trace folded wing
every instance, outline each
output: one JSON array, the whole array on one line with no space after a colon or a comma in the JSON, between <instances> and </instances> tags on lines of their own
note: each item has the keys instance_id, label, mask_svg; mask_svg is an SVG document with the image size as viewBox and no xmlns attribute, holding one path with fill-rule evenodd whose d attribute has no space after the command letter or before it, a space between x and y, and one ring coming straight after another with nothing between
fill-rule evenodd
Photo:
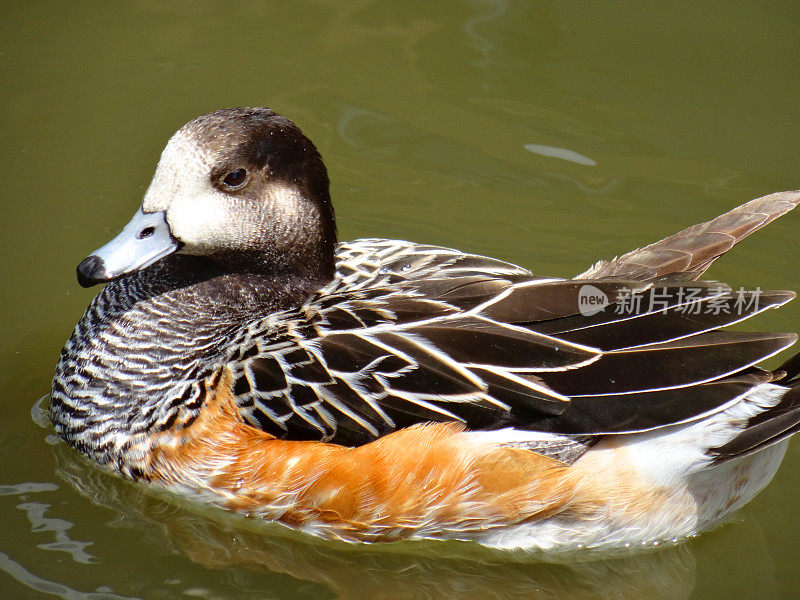
<instances>
[{"instance_id":1,"label":"folded wing","mask_svg":"<svg viewBox=\"0 0 800 600\"><path fill-rule=\"evenodd\" d=\"M575 280L537 278L515 265L448 249L389 240L362 240L340 246L339 277L310 300L302 309L265 318L247 339L237 340L238 351L227 362L235 377L234 393L245 420L277 436L292 439L320 439L348 445L362 444L417 422L458 420L471 429L515 428L588 435L647 430L700 417L720 410L772 375L754 365L794 343L795 335L732 332L719 329L790 301L795 294L778 291L735 292L721 283L693 282L723 251L800 202L800 193L785 193L754 200L722 216L606 263L600 263ZM581 302L587 290L606 299L604 308L591 314Z\"/></svg>"}]
</instances>

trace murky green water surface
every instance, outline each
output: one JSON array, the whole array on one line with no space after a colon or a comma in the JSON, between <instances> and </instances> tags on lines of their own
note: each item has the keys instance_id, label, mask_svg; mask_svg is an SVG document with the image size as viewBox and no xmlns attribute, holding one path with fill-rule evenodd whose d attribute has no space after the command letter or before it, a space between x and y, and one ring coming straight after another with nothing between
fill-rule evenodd
<instances>
[{"instance_id":1,"label":"murky green water surface","mask_svg":"<svg viewBox=\"0 0 800 600\"><path fill-rule=\"evenodd\" d=\"M95 290L80 290L73 274L77 262L118 230L136 209L165 140L178 126L199 114L224 106L268 105L294 119L321 148L330 169L341 237L397 237L453 246L518 262L540 274L570 276L594 261L649 242L765 193L800 187L800 12L793 3L753 6L709 2L668 6L658 2L513 2L388 3L365 0L349 2L30 3L5 10L0 26L1 205L0 270L2 413L0 437L0 597L7 598L530 598L799 598L800 441L795 440L775 481L728 525L683 545L650 553L554 565L485 551L468 544L400 545L364 548L327 543L158 496L99 472L62 445L52 445L30 413L36 399L46 393L59 350ZM800 213L769 226L714 267L710 275L737 285L800 289ZM800 329L800 302L762 317L758 326L788 331Z\"/></svg>"}]
</instances>

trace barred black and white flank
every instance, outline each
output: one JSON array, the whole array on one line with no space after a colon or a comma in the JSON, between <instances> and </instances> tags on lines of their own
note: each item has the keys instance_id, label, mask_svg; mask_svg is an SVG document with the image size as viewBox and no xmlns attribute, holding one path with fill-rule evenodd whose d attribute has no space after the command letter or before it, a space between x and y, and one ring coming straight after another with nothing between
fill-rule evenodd
<instances>
[{"instance_id":1,"label":"barred black and white flank","mask_svg":"<svg viewBox=\"0 0 800 600\"><path fill-rule=\"evenodd\" d=\"M81 263L77 271L82 284L107 283L89 307L62 351L53 383L51 413L56 430L69 444L116 472L323 535L351 540L458 537L496 546L553 550L646 544L692 535L719 522L763 489L777 469L789 437L800 425L799 363L795 358L773 373L755 365L795 343L795 334L747 333L721 329L789 301L795 294L783 291L736 291L724 284L697 280L712 262L740 240L797 205L800 192L782 192L751 201L715 219L608 262L600 262L574 279L542 278L512 264L441 247L375 238L337 244L326 170L315 147L293 123L267 109L227 109L200 117L180 130L168 143L139 212L118 237Z\"/></svg>"}]
</instances>

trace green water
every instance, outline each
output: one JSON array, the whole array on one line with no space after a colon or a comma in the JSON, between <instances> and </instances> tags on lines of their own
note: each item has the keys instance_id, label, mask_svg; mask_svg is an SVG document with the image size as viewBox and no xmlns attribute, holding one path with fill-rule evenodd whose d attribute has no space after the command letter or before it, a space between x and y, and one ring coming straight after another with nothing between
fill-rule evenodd
<instances>
[{"instance_id":1,"label":"green water","mask_svg":"<svg viewBox=\"0 0 800 600\"><path fill-rule=\"evenodd\" d=\"M0 438L0 598L370 598L800 598L800 515L800 441L795 439L775 480L732 523L680 546L643 555L552 565L457 544L341 547L157 496L98 472L63 445L48 444L49 433L30 418L34 402L46 392L60 348L94 292L78 288L73 271L78 261L113 235L135 211L164 142L175 129L196 115L226 106L268 105L294 119L319 146L330 169L341 237L397 237L453 246L518 262L540 274L570 276L594 261L649 242L765 193L800 187L800 9L794 4L551 2L197 2L5 3L0 48L2 169L0 259L0 349L3 398ZM743 244L709 273L735 285L800 289L800 213L782 219ZM800 302L761 317L758 327L790 331L800 329Z\"/></svg>"}]
</instances>

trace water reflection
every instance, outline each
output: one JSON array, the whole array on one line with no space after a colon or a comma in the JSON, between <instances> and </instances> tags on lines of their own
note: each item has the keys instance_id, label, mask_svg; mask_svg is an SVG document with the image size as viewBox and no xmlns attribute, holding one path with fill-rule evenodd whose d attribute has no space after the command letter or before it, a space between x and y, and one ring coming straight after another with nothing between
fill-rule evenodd
<instances>
[{"instance_id":1,"label":"water reflection","mask_svg":"<svg viewBox=\"0 0 800 600\"><path fill-rule=\"evenodd\" d=\"M492 64L496 62L492 60L490 56L495 47L495 43L487 36L482 35L478 32L480 25L498 18L505 14L507 10L507 4L502 0L494 0L490 2L481 2L475 5L477 14L466 19L462 27L464 34L471 40L472 44L480 53L482 58L473 63L477 66L487 70L491 68Z\"/></svg>"},{"instance_id":2,"label":"water reflection","mask_svg":"<svg viewBox=\"0 0 800 600\"><path fill-rule=\"evenodd\" d=\"M37 575L28 570L20 563L14 560L4 553L0 552L0 570L28 588L45 594L49 597L55 596L68 600L139 600L136 598L126 597L116 594L109 590L101 589L94 592L82 592L66 585L48 580Z\"/></svg>"},{"instance_id":3,"label":"water reflection","mask_svg":"<svg viewBox=\"0 0 800 600\"><path fill-rule=\"evenodd\" d=\"M553 146L534 144L525 144L524 148L529 151L542 156L556 158L587 166L597 166L596 161L588 157L566 148L562 148Z\"/></svg>"},{"instance_id":4,"label":"water reflection","mask_svg":"<svg viewBox=\"0 0 800 600\"><path fill-rule=\"evenodd\" d=\"M449 598L542 599L615 597L625 599L690 598L695 586L696 558L689 544L634 556L555 563L535 561L525 555L495 552L466 543L408 543L367 547L322 541L272 524L265 524L172 499L167 501L137 485L130 484L98 470L63 444L54 448L58 475L91 501L116 512L115 524L156 533L155 546L179 551L191 561L208 569L246 569L290 576L293 580L321 585L338 598L347 599ZM238 579L231 593L238 597L241 593L263 591L263 584Z\"/></svg>"},{"instance_id":5,"label":"water reflection","mask_svg":"<svg viewBox=\"0 0 800 600\"><path fill-rule=\"evenodd\" d=\"M67 531L75 525L68 520L46 516L47 511L51 508L51 504L37 501L25 501L16 505L17 509L24 511L29 522L31 533L45 533L49 532L54 534L55 541L37 544L38 549L62 551L70 554L75 562L86 564L94 563L94 557L85 550L92 542L83 542L70 539ZM0 485L0 496L20 497L25 500L32 494L54 492L58 490L58 486L52 483L25 482L17 484Z\"/></svg>"},{"instance_id":6,"label":"water reflection","mask_svg":"<svg viewBox=\"0 0 800 600\"><path fill-rule=\"evenodd\" d=\"M85 549L93 543L83 542L70 539L68 531L74 524L64 519L49 517L45 514L52 505L39 502L27 502L17 505L17 509L24 510L31 525L31 531L35 533L52 532L56 541L37 544L39 549L61 551L69 553L75 562L86 564L94 562L94 557Z\"/></svg>"}]
</instances>

